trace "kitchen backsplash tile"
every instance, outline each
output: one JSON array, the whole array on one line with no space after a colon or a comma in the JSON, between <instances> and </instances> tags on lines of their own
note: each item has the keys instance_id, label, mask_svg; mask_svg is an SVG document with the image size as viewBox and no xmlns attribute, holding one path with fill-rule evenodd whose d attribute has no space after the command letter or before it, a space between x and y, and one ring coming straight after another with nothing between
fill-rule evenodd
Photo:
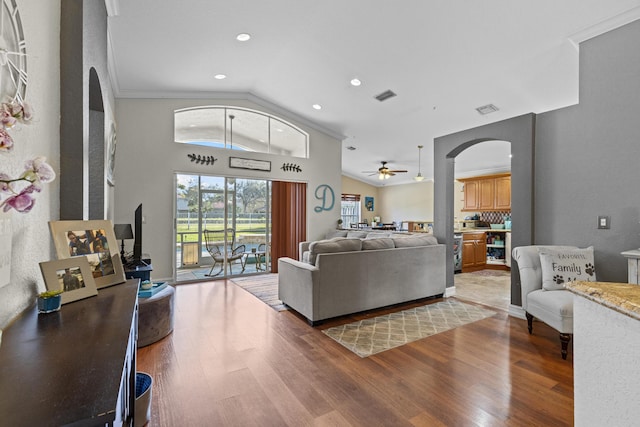
<instances>
[{"instance_id":1,"label":"kitchen backsplash tile","mask_svg":"<svg viewBox=\"0 0 640 427\"><path fill-rule=\"evenodd\" d=\"M504 217L511 214L510 211L505 211L503 212L481 212L480 215L480 220L487 222L491 224L503 224L504 222Z\"/></svg>"}]
</instances>

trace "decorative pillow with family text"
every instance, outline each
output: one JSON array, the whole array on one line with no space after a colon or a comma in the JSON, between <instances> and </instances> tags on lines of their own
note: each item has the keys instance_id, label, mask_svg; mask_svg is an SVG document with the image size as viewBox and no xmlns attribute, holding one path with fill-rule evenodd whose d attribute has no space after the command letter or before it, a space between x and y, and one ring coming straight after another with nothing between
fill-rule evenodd
<instances>
[{"instance_id":1,"label":"decorative pillow with family text","mask_svg":"<svg viewBox=\"0 0 640 427\"><path fill-rule=\"evenodd\" d=\"M596 276L593 247L579 249L554 249L548 248L540 249L539 253L542 271L542 287L546 290L560 290L565 289L565 284L572 281L596 281Z\"/></svg>"}]
</instances>

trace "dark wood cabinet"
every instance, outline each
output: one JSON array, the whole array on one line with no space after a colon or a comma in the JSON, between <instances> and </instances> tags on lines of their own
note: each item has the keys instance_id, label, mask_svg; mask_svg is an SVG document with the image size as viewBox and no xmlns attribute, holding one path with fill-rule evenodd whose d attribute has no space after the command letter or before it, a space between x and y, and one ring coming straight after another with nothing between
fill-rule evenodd
<instances>
[{"instance_id":1,"label":"dark wood cabinet","mask_svg":"<svg viewBox=\"0 0 640 427\"><path fill-rule=\"evenodd\" d=\"M21 314L3 333L0 349L0 404L1 424L9 426L50 426L67 425L92 426L133 425L135 401L138 279L132 279L122 284L100 289L97 296L63 305L60 311L39 315L35 306Z\"/></svg>"},{"instance_id":2,"label":"dark wood cabinet","mask_svg":"<svg viewBox=\"0 0 640 427\"><path fill-rule=\"evenodd\" d=\"M486 239L486 234L483 232L468 232L463 233L462 250L462 272L471 271L483 268L486 264L486 256L487 252Z\"/></svg>"}]
</instances>

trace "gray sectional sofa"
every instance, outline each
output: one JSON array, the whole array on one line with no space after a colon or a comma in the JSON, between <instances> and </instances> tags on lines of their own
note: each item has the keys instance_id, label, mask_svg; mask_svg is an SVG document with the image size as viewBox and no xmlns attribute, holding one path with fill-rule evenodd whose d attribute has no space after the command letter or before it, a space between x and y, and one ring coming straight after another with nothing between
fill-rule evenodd
<instances>
[{"instance_id":1,"label":"gray sectional sofa","mask_svg":"<svg viewBox=\"0 0 640 427\"><path fill-rule=\"evenodd\" d=\"M279 285L279 299L306 318L312 324L331 318L424 298L443 295L446 287L445 270L445 245L439 244L434 236L426 234L406 235L386 233L372 233L362 237L344 236L313 242L304 242L300 244L301 259L282 258L278 259Z\"/></svg>"}]
</instances>

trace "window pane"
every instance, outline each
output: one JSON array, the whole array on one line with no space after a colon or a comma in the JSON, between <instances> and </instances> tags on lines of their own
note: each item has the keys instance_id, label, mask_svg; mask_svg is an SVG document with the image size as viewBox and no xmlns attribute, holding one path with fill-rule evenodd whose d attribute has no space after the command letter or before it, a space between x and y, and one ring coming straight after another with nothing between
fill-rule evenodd
<instances>
[{"instance_id":1,"label":"window pane","mask_svg":"<svg viewBox=\"0 0 640 427\"><path fill-rule=\"evenodd\" d=\"M229 108L221 106L176 110L174 116L174 137L176 142L205 146L237 150L269 153L288 156L308 158L308 134L282 120L261 112L239 108Z\"/></svg>"},{"instance_id":2,"label":"window pane","mask_svg":"<svg viewBox=\"0 0 640 427\"><path fill-rule=\"evenodd\" d=\"M207 146L220 147L224 147L224 109L200 108L202 109L195 109L176 111L174 115L174 136L176 142Z\"/></svg>"},{"instance_id":3,"label":"window pane","mask_svg":"<svg viewBox=\"0 0 640 427\"><path fill-rule=\"evenodd\" d=\"M296 157L307 158L307 140L306 135L301 132L297 129L287 124L272 118L271 123L270 143L271 141L271 153Z\"/></svg>"},{"instance_id":4,"label":"window pane","mask_svg":"<svg viewBox=\"0 0 640 427\"><path fill-rule=\"evenodd\" d=\"M267 116L250 111L233 109L227 109L228 143L226 148L236 149L240 149L245 151L268 152L269 120ZM234 116L232 121L229 116ZM231 129L231 120L233 126Z\"/></svg>"}]
</instances>

